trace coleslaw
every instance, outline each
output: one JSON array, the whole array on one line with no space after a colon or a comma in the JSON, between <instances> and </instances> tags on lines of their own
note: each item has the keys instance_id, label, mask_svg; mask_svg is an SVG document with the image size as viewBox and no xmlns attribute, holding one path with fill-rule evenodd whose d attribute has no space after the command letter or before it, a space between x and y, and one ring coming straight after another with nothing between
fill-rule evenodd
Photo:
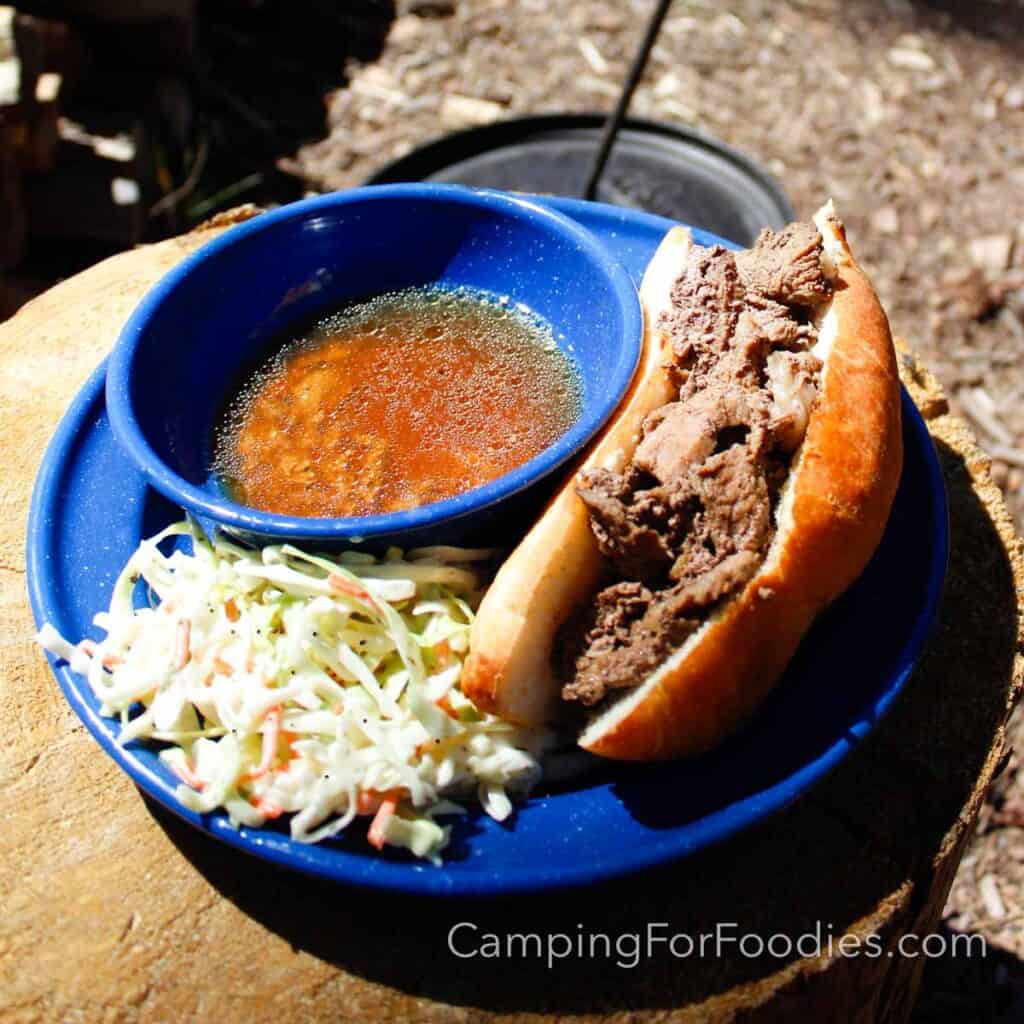
<instances>
[{"instance_id":1,"label":"coleslaw","mask_svg":"<svg viewBox=\"0 0 1024 1024\"><path fill-rule=\"evenodd\" d=\"M288 813L291 838L309 844L335 836L361 817L369 817L368 840L378 850L390 844L438 864L452 828L436 819L467 811L453 800L474 795L489 816L503 821L540 777L540 757L552 739L545 731L523 729L479 710L460 691L459 680L490 551L440 547L388 552L382 558L351 551L336 557L309 554L286 544L250 550L218 534L208 538L194 521L186 519L141 542L116 581L109 609L93 618L104 639L71 643L48 623L38 632L38 643L87 679L104 715L120 718L119 743L146 739L164 744L158 756L180 780L175 797L196 813L224 809L233 825L256 827ZM190 537L192 551L160 552L161 541ZM136 608L136 590L147 588L150 602Z\"/></svg>"}]
</instances>

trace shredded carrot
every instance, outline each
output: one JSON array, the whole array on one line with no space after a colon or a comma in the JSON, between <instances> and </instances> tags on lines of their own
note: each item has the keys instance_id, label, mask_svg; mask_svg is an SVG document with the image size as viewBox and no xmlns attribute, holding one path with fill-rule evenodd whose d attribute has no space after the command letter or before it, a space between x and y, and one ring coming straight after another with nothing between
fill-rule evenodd
<instances>
[{"instance_id":1,"label":"shredded carrot","mask_svg":"<svg viewBox=\"0 0 1024 1024\"><path fill-rule=\"evenodd\" d=\"M189 648L191 623L186 619L182 619L178 622L176 638L174 664L175 670L181 670L186 666L191 657Z\"/></svg>"},{"instance_id":2,"label":"shredded carrot","mask_svg":"<svg viewBox=\"0 0 1024 1024\"><path fill-rule=\"evenodd\" d=\"M228 620L236 623L241 615L233 597L225 603L225 610Z\"/></svg>"},{"instance_id":3,"label":"shredded carrot","mask_svg":"<svg viewBox=\"0 0 1024 1024\"><path fill-rule=\"evenodd\" d=\"M262 814L266 819L273 819L279 817L283 812L283 808L264 797L250 799L250 802L254 808Z\"/></svg>"},{"instance_id":4,"label":"shredded carrot","mask_svg":"<svg viewBox=\"0 0 1024 1024\"><path fill-rule=\"evenodd\" d=\"M442 640L436 646L438 664L443 667L451 663L452 657L452 651L448 640Z\"/></svg>"},{"instance_id":5,"label":"shredded carrot","mask_svg":"<svg viewBox=\"0 0 1024 1024\"><path fill-rule=\"evenodd\" d=\"M282 730L280 734L280 740L285 743L287 750L287 757L282 766L278 769L278 773L285 773L289 772L293 765L299 762L301 758L292 747L293 743L300 738L299 734Z\"/></svg>"},{"instance_id":6,"label":"shredded carrot","mask_svg":"<svg viewBox=\"0 0 1024 1024\"><path fill-rule=\"evenodd\" d=\"M352 583L340 575L331 573L328 577L328 583L333 590L363 600L370 600L371 596L367 590Z\"/></svg>"},{"instance_id":7,"label":"shredded carrot","mask_svg":"<svg viewBox=\"0 0 1024 1024\"><path fill-rule=\"evenodd\" d=\"M125 662L120 656L112 654L105 654L102 659L102 664L104 668L110 669ZM98 647L94 641L87 639L81 642L80 646L83 652L87 654L91 658L96 656L99 652Z\"/></svg>"},{"instance_id":8,"label":"shredded carrot","mask_svg":"<svg viewBox=\"0 0 1024 1024\"><path fill-rule=\"evenodd\" d=\"M397 801L391 797L382 801L368 829L367 837L370 844L377 850L383 849L388 825L395 812L397 805Z\"/></svg>"},{"instance_id":9,"label":"shredded carrot","mask_svg":"<svg viewBox=\"0 0 1024 1024\"><path fill-rule=\"evenodd\" d=\"M345 594L367 602L375 609L379 611L380 606L375 597L367 590L352 583L340 575L331 573L328 577L328 584L337 592Z\"/></svg>"},{"instance_id":10,"label":"shredded carrot","mask_svg":"<svg viewBox=\"0 0 1024 1024\"><path fill-rule=\"evenodd\" d=\"M356 803L356 814L363 816L377 813L383 801L391 800L396 803L405 793L404 788L395 788L386 791L362 790L358 793Z\"/></svg>"},{"instance_id":11,"label":"shredded carrot","mask_svg":"<svg viewBox=\"0 0 1024 1024\"><path fill-rule=\"evenodd\" d=\"M418 745L413 751L418 758L430 755L436 758L447 756L453 750L457 749L467 741L467 734L463 729L443 739L429 739Z\"/></svg>"},{"instance_id":12,"label":"shredded carrot","mask_svg":"<svg viewBox=\"0 0 1024 1024\"><path fill-rule=\"evenodd\" d=\"M201 791L206 788L206 783L196 775L194 770L187 758L183 759L184 760L171 762L171 767L174 772L181 780L194 789Z\"/></svg>"},{"instance_id":13,"label":"shredded carrot","mask_svg":"<svg viewBox=\"0 0 1024 1024\"><path fill-rule=\"evenodd\" d=\"M435 701L436 706L442 710L451 718L457 721L460 721L458 713L451 705L448 694L444 694Z\"/></svg>"},{"instance_id":14,"label":"shredded carrot","mask_svg":"<svg viewBox=\"0 0 1024 1024\"><path fill-rule=\"evenodd\" d=\"M277 752L277 745L280 732L281 710L280 705L276 705L266 713L262 738L261 760L255 769L248 773L248 778L253 779L259 778L267 774L271 767Z\"/></svg>"},{"instance_id":15,"label":"shredded carrot","mask_svg":"<svg viewBox=\"0 0 1024 1024\"><path fill-rule=\"evenodd\" d=\"M218 656L215 656L213 660L214 667L219 674L227 676L233 675L234 670L232 666Z\"/></svg>"}]
</instances>

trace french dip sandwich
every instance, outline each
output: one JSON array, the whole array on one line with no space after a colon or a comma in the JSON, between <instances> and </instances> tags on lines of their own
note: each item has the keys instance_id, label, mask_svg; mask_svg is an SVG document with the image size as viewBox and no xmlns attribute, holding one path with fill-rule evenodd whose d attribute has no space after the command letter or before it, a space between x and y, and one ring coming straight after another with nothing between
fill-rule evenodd
<instances>
[{"instance_id":1,"label":"french dip sandwich","mask_svg":"<svg viewBox=\"0 0 1024 1024\"><path fill-rule=\"evenodd\" d=\"M902 461L899 382L889 326L874 290L850 252L842 224L829 203L809 222L764 232L750 251L698 247L683 227L668 232L648 267L639 291L645 315L644 349L633 385L596 445L500 570L477 613L461 686L479 707L528 726L556 720L575 706L585 714L578 744L597 755L626 760L655 760L697 754L714 746L739 726L776 683L814 619L859 576L881 539L900 477Z\"/></svg>"}]
</instances>

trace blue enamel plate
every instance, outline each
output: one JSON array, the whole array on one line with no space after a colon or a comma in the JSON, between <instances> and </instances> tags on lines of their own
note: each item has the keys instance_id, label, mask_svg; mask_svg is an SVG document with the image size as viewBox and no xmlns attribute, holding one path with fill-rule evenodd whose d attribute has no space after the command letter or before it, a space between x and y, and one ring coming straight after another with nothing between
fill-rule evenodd
<instances>
[{"instance_id":1,"label":"blue enamel plate","mask_svg":"<svg viewBox=\"0 0 1024 1024\"><path fill-rule=\"evenodd\" d=\"M687 762L647 766L606 764L578 782L538 792L503 826L478 812L457 825L443 867L415 861L402 852L378 854L356 833L312 847L291 841L285 827L235 830L222 814L197 815L176 804L175 779L159 762L155 748L136 742L118 746L116 722L101 717L88 685L53 658L53 671L70 704L92 734L142 790L198 828L231 845L282 866L350 884L426 894L496 895L589 884L684 857L766 819L801 795L860 744L899 693L921 655L936 618L947 558L948 526L943 481L931 438L915 406L903 395L905 467L884 540L861 578L814 626L776 690L743 731L711 753ZM140 541L182 515L147 484L114 442L104 405L104 364L95 371L64 417L47 451L36 483L29 522L27 558L31 602L37 623L50 622L70 639L100 635L92 625L92 614L106 607L118 571ZM543 200L591 230L638 282L670 221L645 214L572 200ZM715 241L695 231L697 242Z\"/></svg>"}]
</instances>

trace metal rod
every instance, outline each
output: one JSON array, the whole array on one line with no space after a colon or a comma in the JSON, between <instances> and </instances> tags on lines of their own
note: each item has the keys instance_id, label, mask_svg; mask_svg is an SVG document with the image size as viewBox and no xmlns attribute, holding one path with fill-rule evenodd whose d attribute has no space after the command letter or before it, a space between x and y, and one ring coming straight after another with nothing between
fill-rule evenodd
<instances>
[{"instance_id":1,"label":"metal rod","mask_svg":"<svg viewBox=\"0 0 1024 1024\"><path fill-rule=\"evenodd\" d=\"M630 103L633 94L646 66L648 59L672 0L658 0L656 8L648 24L644 37L634 58L615 108L605 122L597 153L594 158L583 194L584 199L595 199L598 182L604 170L613 145Z\"/></svg>"}]
</instances>

